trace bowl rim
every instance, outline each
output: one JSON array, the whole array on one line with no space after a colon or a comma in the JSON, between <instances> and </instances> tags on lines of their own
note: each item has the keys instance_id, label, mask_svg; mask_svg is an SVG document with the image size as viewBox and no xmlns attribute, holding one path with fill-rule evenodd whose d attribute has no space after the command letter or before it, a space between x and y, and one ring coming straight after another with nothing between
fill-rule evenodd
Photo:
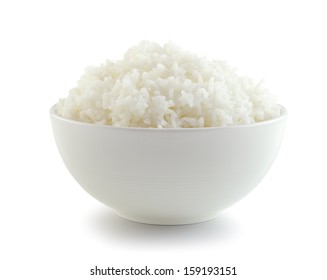
<instances>
[{"instance_id":1,"label":"bowl rim","mask_svg":"<svg viewBox=\"0 0 327 280\"><path fill-rule=\"evenodd\" d=\"M250 124L236 125L225 126L215 127L206 127L184 128L166 128L144 127L131 127L115 126L103 124L93 123L89 123L76 120L69 119L59 116L55 111L56 103L51 107L49 111L51 118L57 119L64 122L82 126L97 127L102 127L108 129L122 130L131 131L143 131L148 132L152 131L165 132L190 131L206 131L228 129L234 129L254 127L264 126L278 122L279 122L287 118L288 112L286 108L282 105L278 104L281 108L281 115L275 118L263 121Z\"/></svg>"}]
</instances>

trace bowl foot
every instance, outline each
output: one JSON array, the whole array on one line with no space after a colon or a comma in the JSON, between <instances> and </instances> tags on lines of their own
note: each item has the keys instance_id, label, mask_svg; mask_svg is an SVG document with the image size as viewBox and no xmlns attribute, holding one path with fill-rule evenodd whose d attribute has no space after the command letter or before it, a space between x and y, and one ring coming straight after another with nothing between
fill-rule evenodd
<instances>
[{"instance_id":1,"label":"bowl foot","mask_svg":"<svg viewBox=\"0 0 327 280\"><path fill-rule=\"evenodd\" d=\"M196 217L166 217L162 216L158 217L152 216L142 216L126 214L118 211L114 210L114 213L120 217L127 220L134 222L146 224L159 225L185 225L199 223L206 222L210 220L214 219L218 217L219 213L214 213L214 214Z\"/></svg>"}]
</instances>

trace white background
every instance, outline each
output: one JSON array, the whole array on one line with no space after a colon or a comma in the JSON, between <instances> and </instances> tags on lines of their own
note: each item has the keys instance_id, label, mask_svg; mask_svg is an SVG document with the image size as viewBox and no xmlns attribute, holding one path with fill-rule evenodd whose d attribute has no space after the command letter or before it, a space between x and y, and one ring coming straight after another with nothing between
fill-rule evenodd
<instances>
[{"instance_id":1,"label":"white background","mask_svg":"<svg viewBox=\"0 0 327 280\"><path fill-rule=\"evenodd\" d=\"M323 1L177 1L92 1L0 1L0 129L1 133L0 158L1 169L0 186L0 279L106 279L89 275L89 270L96 265L103 267L112 266L119 268L142 267L183 269L184 266L237 266L238 276L231 279L327 279L326 260L327 244L326 240L327 136L327 70L326 9ZM69 89L73 87L87 65L96 65L108 59L120 59L125 51L143 39L164 43L170 40L195 53L225 60L256 80L264 79L266 85L290 112L284 141L278 157L270 171L254 192L222 214L220 219L197 225L173 227L146 226L122 220L83 191L66 170L57 151L51 129L48 110L58 99L67 95ZM180 275L168 279L196 279Z\"/></svg>"}]
</instances>

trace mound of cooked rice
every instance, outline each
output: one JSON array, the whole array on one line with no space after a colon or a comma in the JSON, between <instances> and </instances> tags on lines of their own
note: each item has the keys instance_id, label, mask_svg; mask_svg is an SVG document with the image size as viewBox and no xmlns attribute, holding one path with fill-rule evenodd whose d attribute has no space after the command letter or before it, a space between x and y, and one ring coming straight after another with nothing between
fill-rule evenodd
<instances>
[{"instance_id":1,"label":"mound of cooked rice","mask_svg":"<svg viewBox=\"0 0 327 280\"><path fill-rule=\"evenodd\" d=\"M55 108L56 113L62 117L84 122L104 124L113 126L136 127L172 128L216 127L249 124L263 121L278 117L281 113L281 108L276 102L275 98L259 83L255 83L247 77L239 76L232 68L222 61L207 59L185 51L170 43L163 46L151 42L143 41L138 45L131 48L127 51L123 59L115 62L109 61L97 67L91 67L87 68L75 87L70 92L68 97L59 101Z\"/></svg>"}]
</instances>

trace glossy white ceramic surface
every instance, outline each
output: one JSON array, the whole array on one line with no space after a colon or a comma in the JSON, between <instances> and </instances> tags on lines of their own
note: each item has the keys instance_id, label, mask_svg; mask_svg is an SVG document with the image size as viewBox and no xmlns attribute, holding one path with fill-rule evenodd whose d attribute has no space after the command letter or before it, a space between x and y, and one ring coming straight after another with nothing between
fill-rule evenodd
<instances>
[{"instance_id":1,"label":"glossy white ceramic surface","mask_svg":"<svg viewBox=\"0 0 327 280\"><path fill-rule=\"evenodd\" d=\"M166 129L144 128L122 128L83 123L64 119L56 115L52 108L50 112L54 135L61 156L67 168L79 184L91 195L114 210L118 215L134 221L155 224L185 224L205 221L216 217L219 212L237 202L255 188L271 166L278 152L281 142L287 115L285 108L281 117L268 121L251 125L215 128Z\"/></svg>"}]
</instances>

